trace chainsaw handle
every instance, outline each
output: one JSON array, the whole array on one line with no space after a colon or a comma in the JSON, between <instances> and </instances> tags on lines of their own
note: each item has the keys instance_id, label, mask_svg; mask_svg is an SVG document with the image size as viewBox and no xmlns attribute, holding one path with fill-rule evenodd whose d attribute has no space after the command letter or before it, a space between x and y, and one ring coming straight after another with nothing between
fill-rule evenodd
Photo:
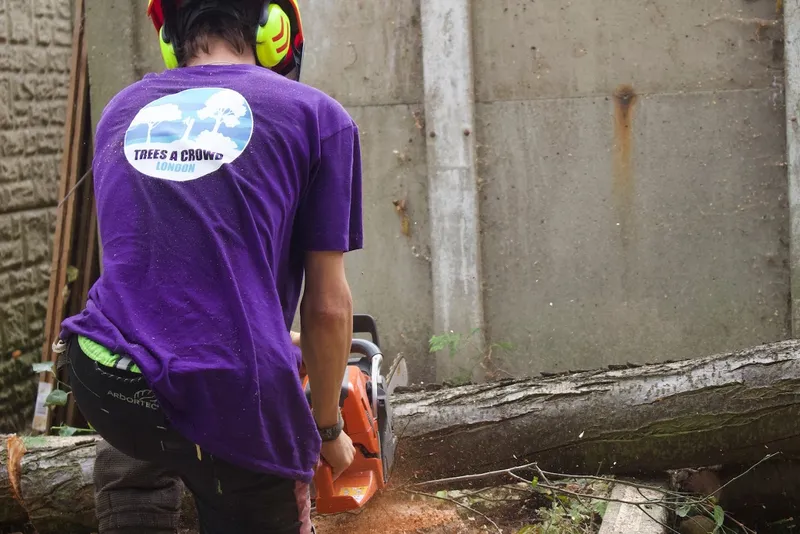
<instances>
[{"instance_id":1,"label":"chainsaw handle","mask_svg":"<svg viewBox=\"0 0 800 534\"><path fill-rule=\"evenodd\" d=\"M379 340L376 321L372 316L365 314L353 314L353 334L365 333L369 333L371 337L371 341L380 347L380 342Z\"/></svg>"},{"instance_id":2,"label":"chainsaw handle","mask_svg":"<svg viewBox=\"0 0 800 534\"><path fill-rule=\"evenodd\" d=\"M332 467L322 457L316 469L314 479L314 483L318 494L321 493L327 495L335 495Z\"/></svg>"},{"instance_id":3,"label":"chainsaw handle","mask_svg":"<svg viewBox=\"0 0 800 534\"><path fill-rule=\"evenodd\" d=\"M351 354L358 354L366 357L371 362L376 355L381 355L382 353L380 347L376 344L367 340L357 338L353 338L351 344Z\"/></svg>"},{"instance_id":4,"label":"chainsaw handle","mask_svg":"<svg viewBox=\"0 0 800 534\"><path fill-rule=\"evenodd\" d=\"M370 363L370 374L372 394L371 404L373 417L377 417L378 407L378 388L380 380L380 375L383 357L380 347L374 343L361 339L353 338L351 345L351 353L360 354L366 357Z\"/></svg>"}]
</instances>

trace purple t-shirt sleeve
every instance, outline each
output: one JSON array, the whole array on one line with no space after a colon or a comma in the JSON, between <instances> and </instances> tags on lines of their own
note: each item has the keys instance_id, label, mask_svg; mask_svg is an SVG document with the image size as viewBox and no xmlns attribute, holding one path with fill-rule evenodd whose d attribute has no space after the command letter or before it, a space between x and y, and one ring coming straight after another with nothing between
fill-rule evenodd
<instances>
[{"instance_id":1,"label":"purple t-shirt sleeve","mask_svg":"<svg viewBox=\"0 0 800 534\"><path fill-rule=\"evenodd\" d=\"M299 246L306 251L337 251L348 252L363 248L362 194L362 180L361 153L358 128L353 124L321 140L320 156L311 178L305 195L300 203L297 219Z\"/></svg>"}]
</instances>

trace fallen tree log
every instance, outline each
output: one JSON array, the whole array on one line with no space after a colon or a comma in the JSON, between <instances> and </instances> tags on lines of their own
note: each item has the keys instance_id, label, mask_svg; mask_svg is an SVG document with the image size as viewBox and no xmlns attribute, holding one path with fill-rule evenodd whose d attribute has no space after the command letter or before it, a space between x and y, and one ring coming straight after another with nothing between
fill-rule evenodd
<instances>
[{"instance_id":1,"label":"fallen tree log","mask_svg":"<svg viewBox=\"0 0 800 534\"><path fill-rule=\"evenodd\" d=\"M395 428L400 434L398 473L419 479L434 479L509 468L534 461L547 470L571 473L602 473L634 476L679 468L723 464L755 463L769 453L782 452L787 460L800 452L800 341L785 341L703 358L621 369L577 373L541 379L511 380L488 384L402 393L395 400Z\"/></svg>"},{"instance_id":2,"label":"fallen tree log","mask_svg":"<svg viewBox=\"0 0 800 534\"><path fill-rule=\"evenodd\" d=\"M96 525L92 476L96 438L31 437L24 439L14 436L3 439L3 447L0 451L0 525L20 526L30 522L40 534L61 532L65 534L90 532Z\"/></svg>"},{"instance_id":3,"label":"fallen tree log","mask_svg":"<svg viewBox=\"0 0 800 534\"><path fill-rule=\"evenodd\" d=\"M546 470L575 474L600 473L623 475L655 474L671 469L722 464L741 465L757 462L769 453L781 452L787 461L800 453L800 341L788 341L700 359L628 368L568 374L540 379L510 380L486 384L452 387L405 388L394 395L394 429L401 437L394 477L395 484L504 469L535 461ZM0 451L0 525L17 522L27 514L40 534L90 533L91 477L95 438L37 438L24 439L27 452L20 457L18 476L5 448ZM19 496L13 494L14 481L19 480ZM57 530L49 530L51 523L60 525Z\"/></svg>"},{"instance_id":4,"label":"fallen tree log","mask_svg":"<svg viewBox=\"0 0 800 534\"><path fill-rule=\"evenodd\" d=\"M38 534L87 534L97 531L95 511L93 476L97 442L100 438L92 435L81 437L32 437L4 436L0 450L0 527L32 525ZM183 506L184 527L191 527L196 521L196 512L191 494L185 492Z\"/></svg>"}]
</instances>

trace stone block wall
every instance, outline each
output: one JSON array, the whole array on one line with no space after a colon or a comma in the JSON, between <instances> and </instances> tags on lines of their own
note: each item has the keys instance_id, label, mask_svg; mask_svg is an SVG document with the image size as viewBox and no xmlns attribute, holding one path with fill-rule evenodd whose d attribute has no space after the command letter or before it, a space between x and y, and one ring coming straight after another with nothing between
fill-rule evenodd
<instances>
[{"instance_id":1,"label":"stone block wall","mask_svg":"<svg viewBox=\"0 0 800 534\"><path fill-rule=\"evenodd\" d=\"M30 422L35 394L34 379L21 368L39 356L43 335L60 167L69 83L72 36L72 0L0 0L0 432L14 430ZM24 355L18 359L13 357L16 350Z\"/></svg>"}]
</instances>

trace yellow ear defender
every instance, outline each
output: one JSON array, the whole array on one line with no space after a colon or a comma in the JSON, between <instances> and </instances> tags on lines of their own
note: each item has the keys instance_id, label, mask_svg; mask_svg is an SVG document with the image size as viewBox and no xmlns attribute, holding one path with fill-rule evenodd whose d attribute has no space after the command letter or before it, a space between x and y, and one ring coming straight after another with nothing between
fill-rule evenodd
<instances>
[{"instance_id":1,"label":"yellow ear defender","mask_svg":"<svg viewBox=\"0 0 800 534\"><path fill-rule=\"evenodd\" d=\"M165 24L159 32L159 38L160 49L164 63L167 69L175 69L180 65L175 50L175 48L168 33Z\"/></svg>"},{"instance_id":2,"label":"yellow ear defender","mask_svg":"<svg viewBox=\"0 0 800 534\"><path fill-rule=\"evenodd\" d=\"M286 57L289 51L291 43L292 30L289 17L279 5L271 3L266 3L262 12L256 34L256 52L259 63L264 67L271 68L278 66Z\"/></svg>"},{"instance_id":3,"label":"yellow ear defender","mask_svg":"<svg viewBox=\"0 0 800 534\"><path fill-rule=\"evenodd\" d=\"M277 4L267 1L264 5L256 30L256 44L255 51L258 62L261 66L272 69L281 65L290 53L292 45L292 31L291 20L284 10ZM159 39L160 49L164 63L167 69L176 69L180 64L172 38L167 29L167 24L162 23L159 33ZM150 0L150 11L154 2Z\"/></svg>"}]
</instances>

